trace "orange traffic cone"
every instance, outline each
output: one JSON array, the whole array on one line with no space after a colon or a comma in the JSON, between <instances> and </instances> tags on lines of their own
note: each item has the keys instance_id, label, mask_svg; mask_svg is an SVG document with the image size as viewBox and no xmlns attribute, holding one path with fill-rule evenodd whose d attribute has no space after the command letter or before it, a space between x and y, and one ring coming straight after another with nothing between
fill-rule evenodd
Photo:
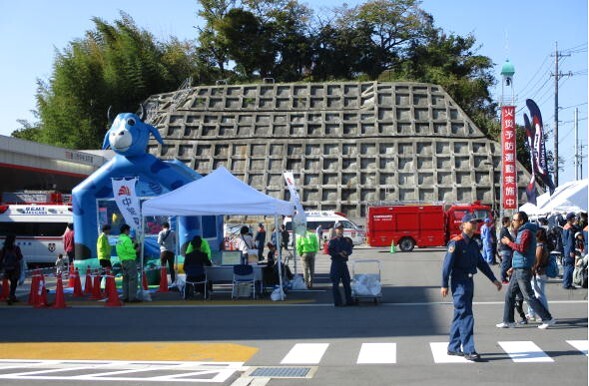
<instances>
[{"instance_id":1,"label":"orange traffic cone","mask_svg":"<svg viewBox=\"0 0 589 386\"><path fill-rule=\"evenodd\" d=\"M145 272L146 271L143 271L142 276L142 284L143 290L147 290L149 289L147 279Z\"/></svg>"},{"instance_id":2,"label":"orange traffic cone","mask_svg":"<svg viewBox=\"0 0 589 386\"><path fill-rule=\"evenodd\" d=\"M84 295L82 291L81 282L78 269L76 268L73 274L74 276L74 287L73 296L76 297L83 297Z\"/></svg>"},{"instance_id":3,"label":"orange traffic cone","mask_svg":"<svg viewBox=\"0 0 589 386\"><path fill-rule=\"evenodd\" d=\"M44 276L41 272L38 285L37 297L37 301L34 305L35 308L42 308L48 306L46 286Z\"/></svg>"},{"instance_id":4,"label":"orange traffic cone","mask_svg":"<svg viewBox=\"0 0 589 386\"><path fill-rule=\"evenodd\" d=\"M63 284L62 279L60 274L57 278L56 296L55 303L52 307L53 308L59 309L66 308L67 306L65 302L65 300L63 288Z\"/></svg>"},{"instance_id":5,"label":"orange traffic cone","mask_svg":"<svg viewBox=\"0 0 589 386\"><path fill-rule=\"evenodd\" d=\"M326 241L323 245L323 254L329 254L328 247L329 244Z\"/></svg>"},{"instance_id":6,"label":"orange traffic cone","mask_svg":"<svg viewBox=\"0 0 589 386\"><path fill-rule=\"evenodd\" d=\"M38 300L38 291L40 275L38 268L37 270L35 270L33 275L32 278L30 291L28 300L28 304L33 306L37 304Z\"/></svg>"},{"instance_id":7,"label":"orange traffic cone","mask_svg":"<svg viewBox=\"0 0 589 386\"><path fill-rule=\"evenodd\" d=\"M2 281L2 289L0 293L0 300L6 300L9 298L10 294L8 279L5 276Z\"/></svg>"},{"instance_id":8,"label":"orange traffic cone","mask_svg":"<svg viewBox=\"0 0 589 386\"><path fill-rule=\"evenodd\" d=\"M119 299L113 274L112 276L109 271L107 271L106 278L106 290L108 298L107 303L106 301L105 306L110 307L119 307L123 305L120 299Z\"/></svg>"},{"instance_id":9,"label":"orange traffic cone","mask_svg":"<svg viewBox=\"0 0 589 386\"><path fill-rule=\"evenodd\" d=\"M90 268L88 265L86 272L85 277L84 294L91 295L93 292L92 280L92 276L90 272Z\"/></svg>"},{"instance_id":10,"label":"orange traffic cone","mask_svg":"<svg viewBox=\"0 0 589 386\"><path fill-rule=\"evenodd\" d=\"M167 274L167 270L165 266L162 266L161 268L161 272L160 285L158 290L156 291L159 292L167 292L169 291L168 286Z\"/></svg>"},{"instance_id":11,"label":"orange traffic cone","mask_svg":"<svg viewBox=\"0 0 589 386\"><path fill-rule=\"evenodd\" d=\"M92 296L89 298L92 300L100 300L104 297L101 291L101 276L98 271L96 271L94 277L94 281L92 291Z\"/></svg>"},{"instance_id":12,"label":"orange traffic cone","mask_svg":"<svg viewBox=\"0 0 589 386\"><path fill-rule=\"evenodd\" d=\"M75 265L71 264L69 266L69 276L68 287L73 288L75 285L75 278L74 274L75 274L74 266Z\"/></svg>"}]
</instances>

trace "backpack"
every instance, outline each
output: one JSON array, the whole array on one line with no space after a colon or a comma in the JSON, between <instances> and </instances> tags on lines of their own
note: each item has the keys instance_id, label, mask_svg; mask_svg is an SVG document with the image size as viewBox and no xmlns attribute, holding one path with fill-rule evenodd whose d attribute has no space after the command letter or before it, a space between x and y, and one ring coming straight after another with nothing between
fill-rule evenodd
<instances>
[{"instance_id":1,"label":"backpack","mask_svg":"<svg viewBox=\"0 0 589 386\"><path fill-rule=\"evenodd\" d=\"M545 268L545 272L548 278L555 278L558 276L559 272L559 268L556 259L556 254L550 254L548 260L548 264Z\"/></svg>"},{"instance_id":2,"label":"backpack","mask_svg":"<svg viewBox=\"0 0 589 386\"><path fill-rule=\"evenodd\" d=\"M2 261L4 270L7 271L11 271L15 270L19 266L17 254L15 250L4 249L3 253L3 257Z\"/></svg>"}]
</instances>

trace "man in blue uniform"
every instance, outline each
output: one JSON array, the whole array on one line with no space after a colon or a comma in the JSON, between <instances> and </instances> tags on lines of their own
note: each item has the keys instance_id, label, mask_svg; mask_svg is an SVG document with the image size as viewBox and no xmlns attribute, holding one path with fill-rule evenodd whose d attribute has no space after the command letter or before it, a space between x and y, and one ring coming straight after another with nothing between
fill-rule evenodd
<instances>
[{"instance_id":1,"label":"man in blue uniform","mask_svg":"<svg viewBox=\"0 0 589 386\"><path fill-rule=\"evenodd\" d=\"M472 215L467 213L462 217L462 233L452 238L448 245L447 252L443 264L441 296L446 297L448 293L448 283L451 277L451 286L454 308L454 315L450 332L450 339L448 347L448 355L462 356L471 361L480 361L480 356L475 350L473 337L474 321L472 309L472 304L474 289L473 277L477 272L477 268L481 270L500 291L503 286L495 277L489 266L482 257L477 242L472 238L476 229L476 220Z\"/></svg>"},{"instance_id":2,"label":"man in blue uniform","mask_svg":"<svg viewBox=\"0 0 589 386\"><path fill-rule=\"evenodd\" d=\"M342 282L344 289L346 305L351 306L355 305L351 296L350 275L347 264L348 258L352 253L353 248L352 244L343 237L344 227L342 223L336 223L335 228L336 236L329 241L328 248L328 253L331 257L330 278L332 282L332 288L334 301L334 305L338 307L343 305L339 288L339 282Z\"/></svg>"}]
</instances>

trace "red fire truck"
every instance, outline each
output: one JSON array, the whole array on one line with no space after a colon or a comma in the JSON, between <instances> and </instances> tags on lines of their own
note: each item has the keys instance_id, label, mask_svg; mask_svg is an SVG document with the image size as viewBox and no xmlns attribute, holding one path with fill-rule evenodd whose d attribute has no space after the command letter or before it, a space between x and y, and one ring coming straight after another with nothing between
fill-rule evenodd
<instances>
[{"instance_id":1,"label":"red fire truck","mask_svg":"<svg viewBox=\"0 0 589 386\"><path fill-rule=\"evenodd\" d=\"M492 216L490 207L477 201L471 204L416 204L370 205L368 209L366 237L368 245L376 247L389 246L393 243L398 246L401 251L410 252L415 247L429 247L446 245L451 237L460 233L460 223L463 216L467 213L471 213L478 219L482 220ZM477 234L480 238L481 221L477 228Z\"/></svg>"}]
</instances>

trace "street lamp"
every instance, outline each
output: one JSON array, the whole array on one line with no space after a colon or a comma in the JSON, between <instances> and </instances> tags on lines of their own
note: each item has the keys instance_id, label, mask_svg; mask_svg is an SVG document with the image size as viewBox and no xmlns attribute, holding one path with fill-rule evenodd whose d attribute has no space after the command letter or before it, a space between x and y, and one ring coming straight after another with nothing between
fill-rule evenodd
<instances>
[{"instance_id":1,"label":"street lamp","mask_svg":"<svg viewBox=\"0 0 589 386\"><path fill-rule=\"evenodd\" d=\"M486 166L490 166L491 178L492 199L492 208L493 216L496 216L496 204L495 183L495 167L492 159L490 160L486 160L481 163L481 164Z\"/></svg>"}]
</instances>

